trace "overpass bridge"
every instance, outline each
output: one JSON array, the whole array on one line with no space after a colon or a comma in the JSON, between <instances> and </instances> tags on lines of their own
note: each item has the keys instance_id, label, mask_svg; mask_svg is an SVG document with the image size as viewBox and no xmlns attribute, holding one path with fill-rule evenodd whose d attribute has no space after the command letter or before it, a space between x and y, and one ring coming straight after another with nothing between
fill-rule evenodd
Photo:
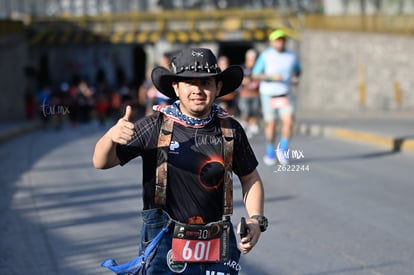
<instances>
[{"instance_id":1,"label":"overpass bridge","mask_svg":"<svg viewBox=\"0 0 414 275\"><path fill-rule=\"evenodd\" d=\"M218 54L224 54L228 56L232 64L241 64L244 60L244 52L249 48L254 47L259 43L266 42L268 34L276 28L283 28L290 35L295 38L299 38L300 19L296 14L274 8L259 9L171 10L144 12L133 11L126 13L101 14L93 16L74 16L65 15L53 17L33 17L27 27L27 43L33 54L34 66L38 67L41 62L47 66L42 74L46 74L42 79L51 79L55 86L61 82L69 80L73 75L77 74L93 83L98 70L104 70L110 85L120 85L116 70L122 67L124 78L130 82L139 83L144 79L146 70L158 62L161 55L174 51L186 45L206 46L211 48ZM107 59L108 53L113 56Z\"/></svg>"},{"instance_id":2,"label":"overpass bridge","mask_svg":"<svg viewBox=\"0 0 414 275\"><path fill-rule=\"evenodd\" d=\"M196 10L173 10L141 13L137 12L110 14L105 14L94 16L85 16L79 17L65 16L34 19L29 27L29 45L34 46L51 46L71 44L98 44L102 43L121 44L154 44L161 40L171 43L193 43L233 41L265 41L269 32L276 28L285 28L293 37L298 37L298 32L292 30L300 28L299 18L293 14L282 13L275 8L262 9Z\"/></svg>"}]
</instances>

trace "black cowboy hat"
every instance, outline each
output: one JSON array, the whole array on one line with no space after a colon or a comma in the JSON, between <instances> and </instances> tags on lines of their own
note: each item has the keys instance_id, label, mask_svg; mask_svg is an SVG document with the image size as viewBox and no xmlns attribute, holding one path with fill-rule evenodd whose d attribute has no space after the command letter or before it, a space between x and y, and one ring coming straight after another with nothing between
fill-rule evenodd
<instances>
[{"instance_id":1,"label":"black cowboy hat","mask_svg":"<svg viewBox=\"0 0 414 275\"><path fill-rule=\"evenodd\" d=\"M223 85L218 97L225 95L236 90L241 84L243 77L243 69L239 66L230 66L223 71L218 67L216 58L210 49L203 48L187 48L178 53L176 56L172 57L171 62L172 71L160 66L154 68L152 71L151 77L155 87L162 93L172 99L178 99L172 86L172 82L177 82L181 80L196 78L200 78L215 77L218 81L222 81Z\"/></svg>"}]
</instances>

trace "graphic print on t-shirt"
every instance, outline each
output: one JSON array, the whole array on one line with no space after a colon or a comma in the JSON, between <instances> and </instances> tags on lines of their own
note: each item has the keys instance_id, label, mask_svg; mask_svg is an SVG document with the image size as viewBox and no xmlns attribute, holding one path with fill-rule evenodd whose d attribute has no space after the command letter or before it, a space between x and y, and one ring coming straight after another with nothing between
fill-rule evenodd
<instances>
[{"instance_id":1,"label":"graphic print on t-shirt","mask_svg":"<svg viewBox=\"0 0 414 275\"><path fill-rule=\"evenodd\" d=\"M224 179L223 175L224 171L224 161L222 156L218 155L214 155L200 162L199 163L199 169L197 174L199 175L199 183L202 188L209 191L213 190L217 190L222 184ZM180 144L178 141L172 140L170 144L169 150L169 154L180 154ZM217 139L213 139L209 138L202 138L205 140L215 140L214 145L221 144ZM204 143L205 147L208 143ZM190 154L193 156L195 154ZM196 159L191 160L195 161Z\"/></svg>"},{"instance_id":2,"label":"graphic print on t-shirt","mask_svg":"<svg viewBox=\"0 0 414 275\"><path fill-rule=\"evenodd\" d=\"M181 160L180 163L185 164L185 170L196 172L195 174L198 175L198 184L204 189L208 191L216 190L221 187L224 177L224 161L222 156L218 154L210 154L200 153L204 150L214 150L216 153L221 151L222 142L221 137L203 136L198 136L195 139L194 144L191 144L190 140L182 145L178 141L174 140L171 141L169 150L170 158L174 155L178 156L179 154ZM188 149L188 144L192 145ZM177 166L181 167L181 165L174 165Z\"/></svg>"},{"instance_id":3,"label":"graphic print on t-shirt","mask_svg":"<svg viewBox=\"0 0 414 275\"><path fill-rule=\"evenodd\" d=\"M207 190L215 190L219 188L223 182L224 178L224 162L222 156L215 156L206 161L201 164L199 175L199 182L202 187Z\"/></svg>"}]
</instances>

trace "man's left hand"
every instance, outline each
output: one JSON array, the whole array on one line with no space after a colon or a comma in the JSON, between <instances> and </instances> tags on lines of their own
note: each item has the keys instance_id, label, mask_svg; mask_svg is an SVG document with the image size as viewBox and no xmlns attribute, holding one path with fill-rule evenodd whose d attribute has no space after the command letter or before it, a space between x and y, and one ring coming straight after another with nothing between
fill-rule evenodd
<instances>
[{"instance_id":1,"label":"man's left hand","mask_svg":"<svg viewBox=\"0 0 414 275\"><path fill-rule=\"evenodd\" d=\"M246 219L246 223L249 231L247 235L241 239L239 244L239 248L243 254L247 254L257 243L260 237L261 233L260 227L258 221L255 219ZM239 223L237 229L238 235L240 232L240 224Z\"/></svg>"}]
</instances>

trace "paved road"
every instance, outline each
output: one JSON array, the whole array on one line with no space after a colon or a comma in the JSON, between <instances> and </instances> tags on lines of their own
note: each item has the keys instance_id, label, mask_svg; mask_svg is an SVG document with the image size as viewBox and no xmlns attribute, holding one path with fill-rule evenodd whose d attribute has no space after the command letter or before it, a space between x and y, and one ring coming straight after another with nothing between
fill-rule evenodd
<instances>
[{"instance_id":1,"label":"paved road","mask_svg":"<svg viewBox=\"0 0 414 275\"><path fill-rule=\"evenodd\" d=\"M414 159L413 154L393 153L382 148L317 137L296 137L291 145L298 158L290 168L302 168L306 171L276 171L278 167L259 166L266 187L266 212L271 224L269 231L264 234L256 250L242 258L241 263L243 269L240 274L284 275L367 274L411 274L414 269L414 214L414 182L411 175ZM135 160L124 167L104 171L92 169L91 159L94 143L103 131L94 126L62 131L40 131L15 138L0 145L1 166L0 181L2 190L0 200L1 217L0 226L0 274L80 274L111 274L98 266L106 257L114 257L121 262L131 259L136 253L140 222L141 190L138 181L141 177L140 160ZM242 190L235 183L235 217L245 216L240 195ZM260 159L264 149L263 138L253 138L252 143Z\"/></svg>"}]
</instances>

